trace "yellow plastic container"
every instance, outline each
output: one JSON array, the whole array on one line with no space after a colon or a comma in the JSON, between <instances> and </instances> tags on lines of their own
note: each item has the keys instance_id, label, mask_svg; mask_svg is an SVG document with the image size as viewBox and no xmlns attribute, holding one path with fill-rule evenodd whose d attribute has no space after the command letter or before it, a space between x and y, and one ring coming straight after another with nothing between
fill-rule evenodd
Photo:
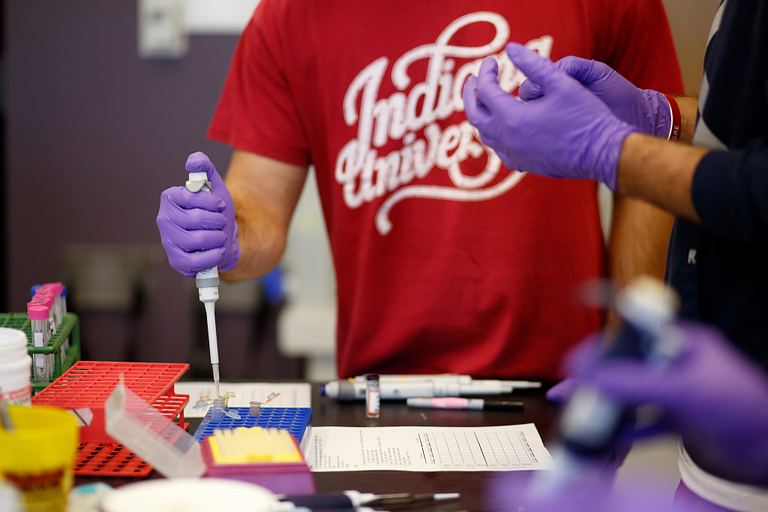
<instances>
[{"instance_id":1,"label":"yellow plastic container","mask_svg":"<svg viewBox=\"0 0 768 512\"><path fill-rule=\"evenodd\" d=\"M23 495L29 512L64 512L66 505L66 499L73 482L73 464L79 441L78 428L75 418L62 409L48 406L10 406L9 409L15 430L14 434L0 428L0 478L16 486Z\"/></svg>"}]
</instances>

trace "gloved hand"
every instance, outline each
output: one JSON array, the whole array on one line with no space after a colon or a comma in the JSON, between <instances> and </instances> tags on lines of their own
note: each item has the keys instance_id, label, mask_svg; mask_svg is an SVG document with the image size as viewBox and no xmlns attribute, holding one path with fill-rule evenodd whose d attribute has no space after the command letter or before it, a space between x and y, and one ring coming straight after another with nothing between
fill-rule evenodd
<instances>
[{"instance_id":1,"label":"gloved hand","mask_svg":"<svg viewBox=\"0 0 768 512\"><path fill-rule=\"evenodd\" d=\"M478 130L481 141L496 152L506 167L544 176L596 180L615 190L618 163L624 139L631 133L638 130L615 117L606 105L574 79L555 67L553 63L519 44L511 43L506 46L507 54L515 65L532 81L542 88L543 95L525 104L501 89L497 83L498 65L492 56L483 61L477 78L470 76L465 83L463 97L467 118Z\"/></svg>"},{"instance_id":2,"label":"gloved hand","mask_svg":"<svg viewBox=\"0 0 768 512\"><path fill-rule=\"evenodd\" d=\"M568 56L558 61L555 66L584 85L587 89L603 101L617 118L639 129L646 134L664 138L669 138L672 120L669 102L664 95L656 91L639 89L614 70L605 64L572 56ZM530 80L526 80L519 88L519 97L526 102L542 96L542 88Z\"/></svg>"},{"instance_id":3,"label":"gloved hand","mask_svg":"<svg viewBox=\"0 0 768 512\"><path fill-rule=\"evenodd\" d=\"M573 378L567 378L552 386L546 393L546 397L548 401L557 404L564 404L569 400L578 386L578 382Z\"/></svg>"},{"instance_id":4,"label":"gloved hand","mask_svg":"<svg viewBox=\"0 0 768 512\"><path fill-rule=\"evenodd\" d=\"M239 260L240 252L234 205L230 194L209 158L203 152L196 152L188 156L185 169L189 172L206 172L208 180L211 184L211 192L201 191L193 194L183 186L169 188L162 193L160 208L157 218L157 223L161 236L162 244L166 251L171 267L188 277L194 277L198 271L217 266L220 271L232 270Z\"/></svg>"},{"instance_id":5,"label":"gloved hand","mask_svg":"<svg viewBox=\"0 0 768 512\"><path fill-rule=\"evenodd\" d=\"M726 478L746 482L768 484L768 374L740 353L714 329L699 325L680 323L678 330L683 348L679 356L665 367L654 367L642 362L627 360L602 360L599 356L601 350L590 340L566 357L568 373L576 375L580 382L591 382L599 389L630 406L652 403L660 407L674 427L682 434L687 447L699 460Z\"/></svg>"},{"instance_id":6,"label":"gloved hand","mask_svg":"<svg viewBox=\"0 0 768 512\"><path fill-rule=\"evenodd\" d=\"M531 475L522 475L518 472L510 472L492 480L485 509L513 512L523 511L528 512L704 512L710 508L701 509L672 503L667 490L652 481L652 476L637 481L630 487L623 486L620 490L613 491L611 485L598 481L591 484L568 488L554 494L540 495L530 486Z\"/></svg>"}]
</instances>

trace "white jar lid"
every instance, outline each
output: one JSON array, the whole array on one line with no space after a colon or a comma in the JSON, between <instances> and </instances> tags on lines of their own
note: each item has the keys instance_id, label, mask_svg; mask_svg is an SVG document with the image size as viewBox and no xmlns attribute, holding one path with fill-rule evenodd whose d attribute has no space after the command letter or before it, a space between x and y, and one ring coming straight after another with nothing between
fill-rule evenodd
<instances>
[{"instance_id":1,"label":"white jar lid","mask_svg":"<svg viewBox=\"0 0 768 512\"><path fill-rule=\"evenodd\" d=\"M16 354L26 354L28 351L28 339L25 333L18 329L0 327L0 353L4 358Z\"/></svg>"},{"instance_id":2,"label":"white jar lid","mask_svg":"<svg viewBox=\"0 0 768 512\"><path fill-rule=\"evenodd\" d=\"M213 478L177 478L150 480L124 485L106 494L101 500L101 509L105 512L132 512L141 511L164 512L208 512L220 510L236 510L240 512L270 512L276 500L275 495L265 488L257 485L239 481Z\"/></svg>"}]
</instances>

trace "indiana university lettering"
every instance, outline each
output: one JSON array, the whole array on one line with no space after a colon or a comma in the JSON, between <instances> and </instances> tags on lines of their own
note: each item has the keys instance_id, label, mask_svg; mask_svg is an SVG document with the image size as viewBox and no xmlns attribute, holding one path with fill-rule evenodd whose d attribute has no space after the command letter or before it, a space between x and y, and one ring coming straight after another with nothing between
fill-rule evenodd
<instances>
[{"instance_id":1,"label":"indiana university lettering","mask_svg":"<svg viewBox=\"0 0 768 512\"><path fill-rule=\"evenodd\" d=\"M407 52L394 63L391 74L392 83L397 91L387 98L379 98L379 93L389 62L386 57L379 58L363 69L351 83L344 97L343 109L344 121L350 127L357 125L357 137L349 141L336 156L335 179L343 188L345 205L353 209L389 194L377 211L375 222L379 234L386 235L393 229L388 215L393 206L405 199L414 197L461 201L481 201L497 197L516 185L525 174L509 170L509 175L484 189L501 171L501 161L495 153L481 144L475 130L466 120L443 129L435 122L448 118L455 112L464 110L461 94L466 77L477 71L483 58L493 54L499 62L499 83L504 90L512 92L526 77L511 63L502 48L510 39L510 26L502 16L489 12L478 12L463 16L450 24L439 36L434 44L423 45ZM451 46L450 41L459 30L477 23L490 23L496 30L491 42L477 47ZM453 187L411 183L416 178L425 178L434 167L447 171ZM411 63L428 58L426 77L405 93L413 81L407 71ZM461 163L469 158L477 159L487 153L486 166L478 175L462 174ZM553 42L549 35L528 42L526 46L549 58ZM389 140L402 141L402 148L381 156L377 148L383 147ZM456 59L472 59L456 69Z\"/></svg>"}]
</instances>

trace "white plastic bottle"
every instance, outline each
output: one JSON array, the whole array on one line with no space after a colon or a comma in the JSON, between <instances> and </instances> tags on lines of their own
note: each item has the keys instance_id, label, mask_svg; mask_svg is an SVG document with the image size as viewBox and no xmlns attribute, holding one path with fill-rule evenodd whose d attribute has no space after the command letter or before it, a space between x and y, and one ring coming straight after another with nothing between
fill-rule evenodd
<instances>
[{"instance_id":1,"label":"white plastic bottle","mask_svg":"<svg viewBox=\"0 0 768 512\"><path fill-rule=\"evenodd\" d=\"M21 330L9 328L0 328L0 387L3 397L8 403L22 405L31 405L31 373L32 359L28 353L28 340L26 334Z\"/></svg>"}]
</instances>

